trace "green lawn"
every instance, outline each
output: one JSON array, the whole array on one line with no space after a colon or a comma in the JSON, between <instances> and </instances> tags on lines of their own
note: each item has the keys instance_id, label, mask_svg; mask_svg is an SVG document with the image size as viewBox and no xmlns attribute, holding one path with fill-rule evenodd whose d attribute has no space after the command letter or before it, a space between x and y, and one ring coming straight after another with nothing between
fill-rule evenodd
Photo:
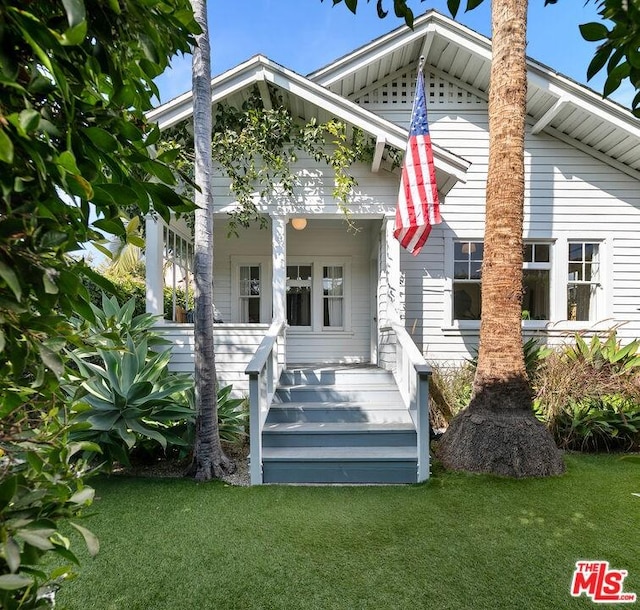
<instances>
[{"instance_id":1,"label":"green lawn","mask_svg":"<svg viewBox=\"0 0 640 610\"><path fill-rule=\"evenodd\" d=\"M425 485L390 487L278 487L234 488L218 483L199 485L187 480L107 478L93 482L97 490L96 514L86 523L101 539L101 551L94 560L84 559L79 579L66 585L58 595L59 605L74 610L113 610L332 609L537 609L546 610L602 607L585 598L570 598L569 589L576 560L609 560L611 567L630 571L623 590L640 594L640 498L631 495L640 491L640 466L615 456L567 456L568 474L556 479L515 481L437 471Z\"/></svg>"}]
</instances>

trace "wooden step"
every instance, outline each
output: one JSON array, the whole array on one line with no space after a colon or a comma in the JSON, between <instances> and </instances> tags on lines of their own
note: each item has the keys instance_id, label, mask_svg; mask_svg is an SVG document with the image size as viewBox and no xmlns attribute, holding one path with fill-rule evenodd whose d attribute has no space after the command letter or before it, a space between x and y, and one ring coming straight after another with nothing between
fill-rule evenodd
<instances>
[{"instance_id":1,"label":"wooden step","mask_svg":"<svg viewBox=\"0 0 640 610\"><path fill-rule=\"evenodd\" d=\"M286 423L266 423L263 432L263 447L375 447L380 446L407 447L416 446L416 434L415 427L410 423L333 422L290 422Z\"/></svg>"},{"instance_id":2,"label":"wooden step","mask_svg":"<svg viewBox=\"0 0 640 610\"><path fill-rule=\"evenodd\" d=\"M305 422L331 422L392 423L411 423L412 421L409 413L403 405L397 405L384 402L379 403L373 402L341 402L322 401L318 402L289 402L274 404L270 408L266 423Z\"/></svg>"},{"instance_id":3,"label":"wooden step","mask_svg":"<svg viewBox=\"0 0 640 610\"><path fill-rule=\"evenodd\" d=\"M417 477L417 448L388 447L272 447L263 449L263 479L265 483L307 483L382 484L414 483Z\"/></svg>"}]
</instances>

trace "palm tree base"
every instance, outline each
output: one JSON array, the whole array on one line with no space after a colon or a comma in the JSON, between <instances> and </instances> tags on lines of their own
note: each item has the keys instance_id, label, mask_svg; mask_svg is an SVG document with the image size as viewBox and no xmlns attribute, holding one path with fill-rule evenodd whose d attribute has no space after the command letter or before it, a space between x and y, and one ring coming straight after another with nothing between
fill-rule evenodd
<instances>
[{"instance_id":1,"label":"palm tree base","mask_svg":"<svg viewBox=\"0 0 640 610\"><path fill-rule=\"evenodd\" d=\"M195 457L185 475L193 478L198 482L203 482L218 479L222 479L236 471L236 463L230 459L221 451L212 452L216 455L199 456L200 458Z\"/></svg>"},{"instance_id":2,"label":"palm tree base","mask_svg":"<svg viewBox=\"0 0 640 610\"><path fill-rule=\"evenodd\" d=\"M515 408L489 409L491 408L470 406L455 417L438 443L436 455L445 467L449 469L480 473L486 473L507 477L517 478L553 476L562 474L565 470L564 462L551 434L542 423L537 420L531 409Z\"/></svg>"}]
</instances>

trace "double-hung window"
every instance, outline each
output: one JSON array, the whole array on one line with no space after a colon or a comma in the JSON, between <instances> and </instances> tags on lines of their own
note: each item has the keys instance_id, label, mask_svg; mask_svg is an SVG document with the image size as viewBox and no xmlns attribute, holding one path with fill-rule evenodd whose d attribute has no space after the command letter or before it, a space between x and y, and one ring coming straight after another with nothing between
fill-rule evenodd
<instances>
[{"instance_id":1,"label":"double-hung window","mask_svg":"<svg viewBox=\"0 0 640 610\"><path fill-rule=\"evenodd\" d=\"M600 278L601 274L600 253L600 244L589 242L569 242L568 247L567 305L567 319L571 321L596 321L599 315L598 308L598 297L601 289Z\"/></svg>"},{"instance_id":2,"label":"double-hung window","mask_svg":"<svg viewBox=\"0 0 640 610\"><path fill-rule=\"evenodd\" d=\"M261 281L261 265L239 265L239 322L244 323L261 323Z\"/></svg>"},{"instance_id":3,"label":"double-hung window","mask_svg":"<svg viewBox=\"0 0 640 610\"><path fill-rule=\"evenodd\" d=\"M481 271L483 255L483 242L464 241L454 243L454 266L453 289L453 319L458 320L479 320L481 313Z\"/></svg>"},{"instance_id":4,"label":"double-hung window","mask_svg":"<svg viewBox=\"0 0 640 610\"><path fill-rule=\"evenodd\" d=\"M550 320L550 297L551 275L551 257L550 253L551 247L549 243L530 242L524 244L523 269L523 286L524 290L522 307L524 320Z\"/></svg>"}]
</instances>

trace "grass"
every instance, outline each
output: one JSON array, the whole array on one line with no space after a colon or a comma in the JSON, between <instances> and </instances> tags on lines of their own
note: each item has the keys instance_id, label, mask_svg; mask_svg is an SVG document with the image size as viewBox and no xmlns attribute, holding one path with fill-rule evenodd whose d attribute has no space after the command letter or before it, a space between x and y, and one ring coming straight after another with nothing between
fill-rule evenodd
<instances>
[{"instance_id":1,"label":"grass","mask_svg":"<svg viewBox=\"0 0 640 610\"><path fill-rule=\"evenodd\" d=\"M567 455L568 472L560 478L518 481L437 471L427 484L395 487L274 487L236 488L217 483L197 485L187 480L107 477L94 482L97 491L96 514L85 522L101 539L101 551L95 559L83 559L80 579L65 585L58 595L58 604L71 610L138 610L309 609L520 609L550 610L595 607L588 598L570 598L569 590L575 562L582 559L608 560L612 568L629 570L623 590L640 594L640 499L631 495L640 491L640 466L615 456Z\"/></svg>"}]
</instances>

